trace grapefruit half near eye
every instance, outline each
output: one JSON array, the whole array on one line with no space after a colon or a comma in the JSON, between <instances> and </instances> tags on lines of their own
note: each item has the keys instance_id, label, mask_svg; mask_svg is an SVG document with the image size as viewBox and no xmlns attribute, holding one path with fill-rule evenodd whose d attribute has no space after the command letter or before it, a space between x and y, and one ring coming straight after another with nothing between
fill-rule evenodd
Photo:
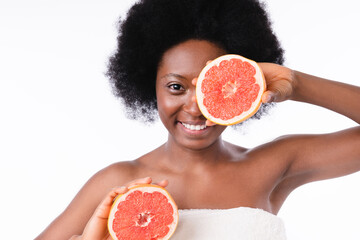
<instances>
[{"instance_id":1,"label":"grapefruit half near eye","mask_svg":"<svg viewBox=\"0 0 360 240\"><path fill-rule=\"evenodd\" d=\"M258 64L254 61L243 57L239 55L230 54L221 56L207 64L200 74L197 81L196 88L196 97L199 108L202 113L208 120L221 125L232 125L243 121L249 118L257 112L261 104L261 99L262 95L266 89L266 84L264 76Z\"/></svg>"},{"instance_id":2,"label":"grapefruit half near eye","mask_svg":"<svg viewBox=\"0 0 360 240\"><path fill-rule=\"evenodd\" d=\"M178 221L178 210L174 201L168 192L160 186L148 184L140 184L129 188L129 191L116 197L109 214L108 223L108 229L111 236L114 240L166 240L170 238L175 231Z\"/></svg>"}]
</instances>

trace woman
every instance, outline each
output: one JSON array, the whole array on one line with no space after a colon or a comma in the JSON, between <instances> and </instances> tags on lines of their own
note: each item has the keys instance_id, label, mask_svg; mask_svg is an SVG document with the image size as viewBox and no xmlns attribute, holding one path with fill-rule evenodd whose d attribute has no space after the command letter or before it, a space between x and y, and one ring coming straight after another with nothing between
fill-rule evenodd
<instances>
[{"instance_id":1,"label":"woman","mask_svg":"<svg viewBox=\"0 0 360 240\"><path fill-rule=\"evenodd\" d=\"M106 220L112 200L117 194L127 192L127 187L134 184L155 182L169 191L180 209L236 209L245 207L262 210L276 215L289 194L296 188L309 182L346 175L360 170L360 128L356 127L331 134L315 135L294 135L281 137L251 150L222 141L221 136L226 127L211 123L204 118L198 108L194 96L196 77L208 61L227 53L236 53L259 62L265 76L268 90L264 94L262 99L265 106L273 102L292 100L314 104L333 110L360 123L360 88L311 76L282 66L283 52L271 29L266 13L258 2L250 0L234 1L191 1L143 0L131 9L125 22L121 25L118 49L110 62L109 75L117 92L135 118L153 119L153 112L157 110L161 120L169 133L167 143L133 161L116 163L100 171L90 179L65 211L40 235L38 239L90 239L103 239L107 237ZM207 128L200 130L190 130L188 125L201 126ZM256 117L262 116L263 108Z\"/></svg>"}]
</instances>

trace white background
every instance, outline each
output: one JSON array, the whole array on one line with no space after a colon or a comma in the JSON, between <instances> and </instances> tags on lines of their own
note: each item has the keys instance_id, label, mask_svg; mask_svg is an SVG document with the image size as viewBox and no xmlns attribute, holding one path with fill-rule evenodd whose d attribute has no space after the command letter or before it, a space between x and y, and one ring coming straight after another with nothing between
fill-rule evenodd
<instances>
[{"instance_id":1,"label":"white background","mask_svg":"<svg viewBox=\"0 0 360 240\"><path fill-rule=\"evenodd\" d=\"M0 0L0 176L0 213L1 239L32 239L42 231L68 204L80 188L94 173L113 162L133 159L155 148L166 140L166 131L159 122L150 127L137 122L128 120L124 117L119 100L113 97L108 81L104 75L107 61L116 45L116 23L119 16L124 14L135 1L131 0L86 1L24 0ZM359 67L360 43L358 4L356 0L331 1L327 0L304 0L300 1L270 0L268 6L274 28L286 51L286 65L295 69L319 76L360 86ZM299 188L289 197L279 214L285 222L289 239L360 239L359 221L360 211L360 172L342 178L314 183ZM239 131L228 129L224 134L225 139L247 147L252 147L270 140L280 135L292 133L322 133L335 131L356 125L353 121L319 107L289 101L278 105L267 118L252 122Z\"/></svg>"}]
</instances>

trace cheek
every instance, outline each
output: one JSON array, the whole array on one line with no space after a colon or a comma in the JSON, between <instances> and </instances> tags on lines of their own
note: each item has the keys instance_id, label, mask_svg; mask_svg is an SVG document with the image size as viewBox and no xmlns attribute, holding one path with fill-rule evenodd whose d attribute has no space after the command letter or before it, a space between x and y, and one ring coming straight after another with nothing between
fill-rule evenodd
<instances>
[{"instance_id":1,"label":"cheek","mask_svg":"<svg viewBox=\"0 0 360 240\"><path fill-rule=\"evenodd\" d=\"M176 98L172 96L166 96L166 94L158 93L157 96L157 106L160 118L164 124L173 116L181 109L181 103L180 99Z\"/></svg>"}]
</instances>

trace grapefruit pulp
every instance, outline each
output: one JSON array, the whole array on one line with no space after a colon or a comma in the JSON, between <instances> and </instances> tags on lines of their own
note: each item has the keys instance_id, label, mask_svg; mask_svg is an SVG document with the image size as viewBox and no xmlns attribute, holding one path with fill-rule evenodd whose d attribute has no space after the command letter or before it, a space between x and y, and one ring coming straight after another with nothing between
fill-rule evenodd
<instances>
[{"instance_id":1,"label":"grapefruit pulp","mask_svg":"<svg viewBox=\"0 0 360 240\"><path fill-rule=\"evenodd\" d=\"M116 197L109 214L108 225L109 233L114 240L164 240L169 239L176 229L178 221L178 210L174 201L168 192L160 186L148 184L140 184L129 188L129 191Z\"/></svg>"},{"instance_id":2,"label":"grapefruit pulp","mask_svg":"<svg viewBox=\"0 0 360 240\"><path fill-rule=\"evenodd\" d=\"M196 97L199 108L203 115L212 122L222 125L232 125L243 121L255 114L261 104L261 98L263 93L266 89L265 79L261 70L256 62L238 55L232 54L227 54L219 57L212 61L201 71L196 84Z\"/></svg>"}]
</instances>

